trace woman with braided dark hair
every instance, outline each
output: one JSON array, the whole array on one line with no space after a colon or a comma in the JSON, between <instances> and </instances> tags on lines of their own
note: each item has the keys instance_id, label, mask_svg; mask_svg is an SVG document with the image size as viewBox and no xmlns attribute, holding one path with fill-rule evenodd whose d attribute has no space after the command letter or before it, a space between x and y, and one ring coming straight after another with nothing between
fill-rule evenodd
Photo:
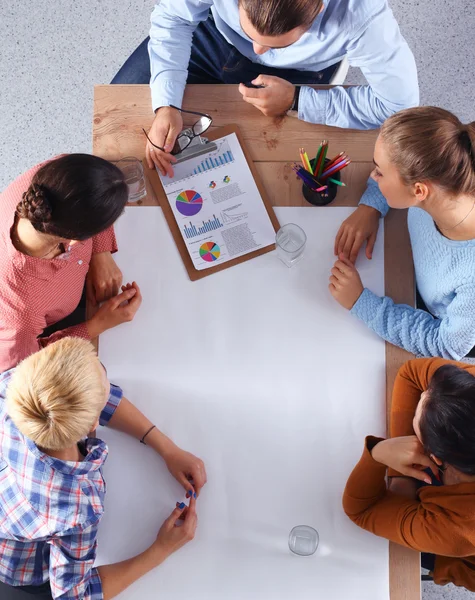
<instances>
[{"instance_id":1,"label":"woman with braided dark hair","mask_svg":"<svg viewBox=\"0 0 475 600\"><path fill-rule=\"evenodd\" d=\"M41 347L66 335L92 339L107 329L132 318L134 306L140 303L140 293L135 283L123 287L123 294L117 295L123 277L110 254L117 250L113 224L123 211L128 198L128 190L122 172L112 163L95 156L84 154L64 155L37 166L15 180L0 196L0 373L15 366L18 362ZM89 299L94 303L105 302L94 317L82 323L60 330L48 336L44 331L72 313L80 302L86 284ZM128 299L133 305L123 304Z\"/></svg>"}]
</instances>

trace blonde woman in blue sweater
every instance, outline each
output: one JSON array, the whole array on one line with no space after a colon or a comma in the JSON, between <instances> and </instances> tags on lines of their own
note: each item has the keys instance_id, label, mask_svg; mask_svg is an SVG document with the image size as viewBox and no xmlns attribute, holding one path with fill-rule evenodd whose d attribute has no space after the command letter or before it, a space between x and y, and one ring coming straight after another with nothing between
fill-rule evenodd
<instances>
[{"instance_id":1,"label":"blonde woman in blue sweater","mask_svg":"<svg viewBox=\"0 0 475 600\"><path fill-rule=\"evenodd\" d=\"M375 146L374 159L375 167L357 210L342 223L335 240L335 254L339 257L331 272L329 288L334 298L384 339L419 356L437 356L458 360L470 354L475 344L475 122L465 126L450 112L436 107L420 107L402 111L390 117L383 125ZM395 304L389 297L380 297L364 287L353 262L366 241L366 257L371 258L380 218L386 215L389 209L408 208L408 225L413 255L418 295L418 308Z\"/></svg>"}]
</instances>

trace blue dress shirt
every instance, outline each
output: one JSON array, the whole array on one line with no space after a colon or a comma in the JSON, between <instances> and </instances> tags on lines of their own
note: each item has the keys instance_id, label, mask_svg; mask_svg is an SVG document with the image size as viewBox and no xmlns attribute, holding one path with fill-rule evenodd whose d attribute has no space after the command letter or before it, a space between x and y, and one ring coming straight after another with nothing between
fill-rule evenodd
<instances>
[{"instance_id":1,"label":"blue dress shirt","mask_svg":"<svg viewBox=\"0 0 475 600\"><path fill-rule=\"evenodd\" d=\"M149 49L151 64L151 85L153 110L171 104L181 106L190 56L193 32L200 22L208 19L210 9L217 28L227 41L252 62L274 67L318 72L340 61L346 55L351 66L360 68L369 84L344 89L341 85L329 90L316 90L306 86L302 86L299 103L299 118L305 121L347 128L363 129L376 128L390 115L402 109L418 105L419 95L416 66L413 55L401 33L386 0L327 0L323 10L305 34L294 44L286 48L272 49L261 55L255 55L251 39L241 30L237 0L161 0L152 13Z\"/></svg>"}]
</instances>

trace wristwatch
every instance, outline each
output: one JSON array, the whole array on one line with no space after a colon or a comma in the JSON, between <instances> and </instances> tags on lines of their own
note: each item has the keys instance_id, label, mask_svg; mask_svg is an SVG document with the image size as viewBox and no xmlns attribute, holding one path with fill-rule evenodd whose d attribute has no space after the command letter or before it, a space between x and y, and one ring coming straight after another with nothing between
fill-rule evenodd
<instances>
[{"instance_id":1,"label":"wristwatch","mask_svg":"<svg viewBox=\"0 0 475 600\"><path fill-rule=\"evenodd\" d=\"M291 108L287 111L287 115L290 116L294 117L298 117L298 109L301 86L297 85L295 88L294 96L293 101Z\"/></svg>"}]
</instances>

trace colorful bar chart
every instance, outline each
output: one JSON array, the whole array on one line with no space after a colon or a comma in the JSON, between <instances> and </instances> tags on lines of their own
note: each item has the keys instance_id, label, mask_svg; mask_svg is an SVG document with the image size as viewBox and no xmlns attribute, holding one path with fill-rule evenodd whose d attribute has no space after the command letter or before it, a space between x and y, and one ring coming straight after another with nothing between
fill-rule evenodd
<instances>
[{"instance_id":1,"label":"colorful bar chart","mask_svg":"<svg viewBox=\"0 0 475 600\"><path fill-rule=\"evenodd\" d=\"M212 156L207 158L200 163L194 170L194 174L201 173L212 169L218 167L228 164L234 161L233 155L231 151L227 150L222 154L214 157Z\"/></svg>"},{"instance_id":2,"label":"colorful bar chart","mask_svg":"<svg viewBox=\"0 0 475 600\"><path fill-rule=\"evenodd\" d=\"M186 238L190 239L223 227L223 225L219 219L214 215L213 216L214 218L207 221L203 221L203 225L197 227L190 222L189 226L184 225L184 233Z\"/></svg>"}]
</instances>

